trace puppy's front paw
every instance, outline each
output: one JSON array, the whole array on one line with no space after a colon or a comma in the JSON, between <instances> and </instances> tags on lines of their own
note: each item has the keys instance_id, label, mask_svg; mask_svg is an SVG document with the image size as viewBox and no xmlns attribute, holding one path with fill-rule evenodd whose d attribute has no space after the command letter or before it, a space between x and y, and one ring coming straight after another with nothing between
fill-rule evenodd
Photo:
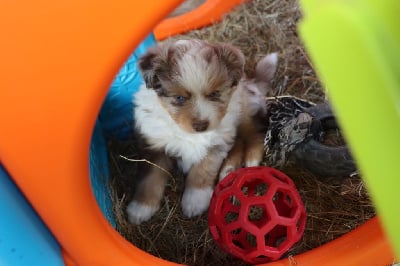
<instances>
[{"instance_id":1,"label":"puppy's front paw","mask_svg":"<svg viewBox=\"0 0 400 266\"><path fill-rule=\"evenodd\" d=\"M235 166L231 165L224 165L219 174L219 181L221 181L229 174L237 169Z\"/></svg>"},{"instance_id":2,"label":"puppy's front paw","mask_svg":"<svg viewBox=\"0 0 400 266\"><path fill-rule=\"evenodd\" d=\"M245 166L248 167L258 166L260 165L260 161L255 159L251 160L249 160L245 162Z\"/></svg>"},{"instance_id":3,"label":"puppy's front paw","mask_svg":"<svg viewBox=\"0 0 400 266\"><path fill-rule=\"evenodd\" d=\"M203 189L190 188L186 188L183 195L181 205L182 203L182 208L183 212L186 216L190 218L201 214L205 211L206 211L209 205L210 201L213 191L212 187L208 187Z\"/></svg>"},{"instance_id":4,"label":"puppy's front paw","mask_svg":"<svg viewBox=\"0 0 400 266\"><path fill-rule=\"evenodd\" d=\"M143 222L149 220L158 209L158 207L156 207L144 204L137 201L131 201L128 205L126 209L126 210L128 217L129 222L133 224L138 225Z\"/></svg>"}]
</instances>

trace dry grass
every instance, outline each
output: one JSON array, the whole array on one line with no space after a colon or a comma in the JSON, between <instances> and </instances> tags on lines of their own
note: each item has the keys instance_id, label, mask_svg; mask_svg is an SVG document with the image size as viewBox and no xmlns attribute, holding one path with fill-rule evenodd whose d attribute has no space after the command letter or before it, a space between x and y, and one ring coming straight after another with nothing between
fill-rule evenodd
<instances>
[{"instance_id":1,"label":"dry grass","mask_svg":"<svg viewBox=\"0 0 400 266\"><path fill-rule=\"evenodd\" d=\"M204 29L196 30L174 38L198 38L214 41L229 42L241 48L247 58L246 73L251 76L254 64L260 57L270 52L279 51L279 65L274 83L274 89L269 95L291 94L315 102L325 101L325 94L296 32L296 25L302 16L296 0L254 0L240 6L225 17L222 21ZM114 207L117 220L118 230L124 237L143 250L167 260L190 265L246 265L224 253L216 245L209 234L206 215L193 219L187 219L181 214L180 201L182 189L182 177L178 176L169 183L161 210L150 221L138 226L132 226L127 222L124 212L125 206L131 196L134 185L135 163L124 160L120 155L135 159L135 146L133 141L121 143L113 141L110 145L110 155L113 180L112 189L114 196ZM295 166L288 166L282 170L293 179L297 186L307 210L307 224L303 240L290 250L289 255L297 254L318 246L346 233L361 224L374 215L374 209L365 190L362 182L358 176L345 179L323 179Z\"/></svg>"}]
</instances>

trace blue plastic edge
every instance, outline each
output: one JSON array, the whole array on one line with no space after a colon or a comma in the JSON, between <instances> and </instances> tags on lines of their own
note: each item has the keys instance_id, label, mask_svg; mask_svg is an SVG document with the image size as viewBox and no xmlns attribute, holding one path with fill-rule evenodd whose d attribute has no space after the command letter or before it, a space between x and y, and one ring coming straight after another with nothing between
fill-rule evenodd
<instances>
[{"instance_id":1,"label":"blue plastic edge","mask_svg":"<svg viewBox=\"0 0 400 266\"><path fill-rule=\"evenodd\" d=\"M3 216L0 220L0 266L18 266L33 265L50 266L65 265L62 258L60 246L51 233L13 182L1 164L0 165L0 212Z\"/></svg>"},{"instance_id":2,"label":"blue plastic edge","mask_svg":"<svg viewBox=\"0 0 400 266\"><path fill-rule=\"evenodd\" d=\"M147 49L153 46L157 43L153 34L150 34L137 48L129 57L116 76L112 84L100 111L99 118L107 138L116 138L122 140L127 140L133 131L133 108L132 97L138 90L143 81L137 66L138 59L147 51Z\"/></svg>"},{"instance_id":3,"label":"blue plastic edge","mask_svg":"<svg viewBox=\"0 0 400 266\"><path fill-rule=\"evenodd\" d=\"M107 139L115 138L121 140L125 140L129 138L133 132L133 122L134 118L132 97L138 90L143 81L137 66L138 59L152 46L156 45L156 40L153 34L149 34L126 61L116 76L112 84L103 104L92 136L92 140L90 146L90 156L89 160L91 181L92 189L98 204L104 215L111 225L116 229L116 221L113 213L110 188L110 177L108 155Z\"/></svg>"},{"instance_id":4,"label":"blue plastic edge","mask_svg":"<svg viewBox=\"0 0 400 266\"><path fill-rule=\"evenodd\" d=\"M110 186L110 178L108 158L108 154L107 145L102 129L101 122L97 121L92 137L91 143L90 145L89 162L90 177L92 189L97 202L103 214L110 224L116 229L116 224L112 206Z\"/></svg>"}]
</instances>

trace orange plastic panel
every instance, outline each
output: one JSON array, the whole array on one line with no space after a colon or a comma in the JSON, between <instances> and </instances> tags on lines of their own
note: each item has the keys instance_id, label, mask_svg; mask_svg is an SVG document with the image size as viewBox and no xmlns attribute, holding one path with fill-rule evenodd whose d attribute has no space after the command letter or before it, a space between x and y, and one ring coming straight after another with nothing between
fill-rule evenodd
<instances>
[{"instance_id":1,"label":"orange plastic panel","mask_svg":"<svg viewBox=\"0 0 400 266\"><path fill-rule=\"evenodd\" d=\"M154 25L178 5L179 0L126 1L76 0L61 1L37 0L0 1L0 74L0 161L6 168L58 240L70 258L80 265L124 265L169 264L138 249L122 238L106 221L97 205L89 182L88 157L90 139L96 118L109 86L119 68L138 44L152 29Z\"/></svg>"},{"instance_id":2,"label":"orange plastic panel","mask_svg":"<svg viewBox=\"0 0 400 266\"><path fill-rule=\"evenodd\" d=\"M223 15L230 11L234 6L249 0L206 0L204 3L195 9L187 13L174 17L168 18L164 20L159 24L155 27L154 32L155 37L159 40L161 40L176 34L185 32L190 30L199 28L213 23L221 19Z\"/></svg>"},{"instance_id":3,"label":"orange plastic panel","mask_svg":"<svg viewBox=\"0 0 400 266\"><path fill-rule=\"evenodd\" d=\"M139 250L122 238L106 221L96 203L89 181L89 144L96 117L110 85L119 68L141 40L161 18L165 16L178 4L179 0L156 0L143 2L138 0L103 1L99 0L75 0L63 1L37 0L0 1L0 59L0 160L63 247L63 254L67 265L174 265ZM361 261L371 265L382 265L389 263L393 255L375 219L353 232L320 248L296 257L304 265L314 265L318 263L338 265L359 265ZM288 265L287 259L270 265Z\"/></svg>"},{"instance_id":4,"label":"orange plastic panel","mask_svg":"<svg viewBox=\"0 0 400 266\"><path fill-rule=\"evenodd\" d=\"M375 217L370 220L356 229L337 239L310 251L304 253L290 258L271 263L264 265L273 266L292 266L299 265L311 266L315 265L334 266L342 265L351 266L369 265L372 266L384 266L392 264L395 261L393 253L389 243L386 239L378 219Z\"/></svg>"}]
</instances>

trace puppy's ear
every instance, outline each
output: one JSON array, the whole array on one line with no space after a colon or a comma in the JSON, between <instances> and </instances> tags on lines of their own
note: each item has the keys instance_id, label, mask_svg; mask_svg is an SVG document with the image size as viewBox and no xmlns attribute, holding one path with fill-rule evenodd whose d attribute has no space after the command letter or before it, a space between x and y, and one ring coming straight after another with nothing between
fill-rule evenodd
<instances>
[{"instance_id":1,"label":"puppy's ear","mask_svg":"<svg viewBox=\"0 0 400 266\"><path fill-rule=\"evenodd\" d=\"M255 78L257 82L261 82L270 83L274 76L277 68L278 57L278 53L272 53L270 54L269 54L264 57L257 63L255 71Z\"/></svg>"},{"instance_id":2,"label":"puppy's ear","mask_svg":"<svg viewBox=\"0 0 400 266\"><path fill-rule=\"evenodd\" d=\"M155 88L159 82L158 78L155 71L156 63L156 61L159 56L162 50L158 47L151 47L153 48L149 48L147 52L139 59L139 64L138 62L139 69L146 84L147 88Z\"/></svg>"},{"instance_id":3,"label":"puppy's ear","mask_svg":"<svg viewBox=\"0 0 400 266\"><path fill-rule=\"evenodd\" d=\"M228 44L221 44L216 47L218 57L226 66L227 67L229 76L232 78L232 86L236 86L242 77L244 73L244 67L245 61L243 53L239 49L232 45Z\"/></svg>"},{"instance_id":4,"label":"puppy's ear","mask_svg":"<svg viewBox=\"0 0 400 266\"><path fill-rule=\"evenodd\" d=\"M272 94L273 95L275 94L272 89L271 87L272 83L272 80L275 74L277 68L278 58L278 54L276 53L271 53L262 58L257 64L255 70L255 84L256 82L258 88L262 93L264 95L268 95Z\"/></svg>"}]
</instances>

